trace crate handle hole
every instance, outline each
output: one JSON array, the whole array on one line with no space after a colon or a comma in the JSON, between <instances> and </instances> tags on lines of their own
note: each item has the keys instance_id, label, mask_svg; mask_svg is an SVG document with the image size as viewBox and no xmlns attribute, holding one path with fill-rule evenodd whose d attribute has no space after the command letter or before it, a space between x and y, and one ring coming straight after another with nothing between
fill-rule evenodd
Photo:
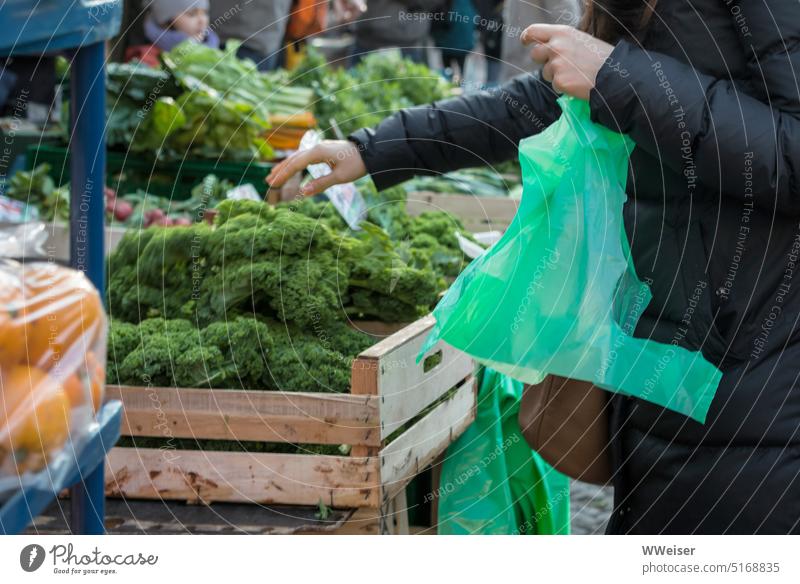
<instances>
[{"instance_id":1,"label":"crate handle hole","mask_svg":"<svg viewBox=\"0 0 800 584\"><path fill-rule=\"evenodd\" d=\"M442 350L438 350L425 358L423 362L423 372L428 373L439 365L442 361Z\"/></svg>"}]
</instances>

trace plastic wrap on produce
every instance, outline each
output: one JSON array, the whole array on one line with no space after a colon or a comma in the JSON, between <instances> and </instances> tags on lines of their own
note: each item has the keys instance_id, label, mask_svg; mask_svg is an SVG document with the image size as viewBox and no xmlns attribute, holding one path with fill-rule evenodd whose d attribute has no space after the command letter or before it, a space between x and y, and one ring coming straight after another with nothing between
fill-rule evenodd
<instances>
[{"instance_id":1,"label":"plastic wrap on produce","mask_svg":"<svg viewBox=\"0 0 800 584\"><path fill-rule=\"evenodd\" d=\"M48 238L45 224L41 222L31 222L26 223L7 225L0 225L0 258L18 258L43 257L45 253L44 246Z\"/></svg>"},{"instance_id":2,"label":"plastic wrap on produce","mask_svg":"<svg viewBox=\"0 0 800 584\"><path fill-rule=\"evenodd\" d=\"M106 319L99 293L82 273L47 262L22 264L11 260L0 260L0 499L21 487L41 486L47 488L63 479L96 425L96 413L102 403L105 380L106 348Z\"/></svg>"}]
</instances>

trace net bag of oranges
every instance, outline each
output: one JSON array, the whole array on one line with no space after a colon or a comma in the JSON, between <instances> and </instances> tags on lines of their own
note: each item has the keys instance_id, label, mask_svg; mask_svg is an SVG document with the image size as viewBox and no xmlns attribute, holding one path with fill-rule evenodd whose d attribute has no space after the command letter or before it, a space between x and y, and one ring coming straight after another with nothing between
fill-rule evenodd
<instances>
[{"instance_id":1,"label":"net bag of oranges","mask_svg":"<svg viewBox=\"0 0 800 584\"><path fill-rule=\"evenodd\" d=\"M21 263L3 259L0 263L0 496L38 481L50 485L61 479L78 456L87 437L96 426L96 413L102 403L105 379L106 339L106 318L98 292L82 273L50 263Z\"/></svg>"}]
</instances>

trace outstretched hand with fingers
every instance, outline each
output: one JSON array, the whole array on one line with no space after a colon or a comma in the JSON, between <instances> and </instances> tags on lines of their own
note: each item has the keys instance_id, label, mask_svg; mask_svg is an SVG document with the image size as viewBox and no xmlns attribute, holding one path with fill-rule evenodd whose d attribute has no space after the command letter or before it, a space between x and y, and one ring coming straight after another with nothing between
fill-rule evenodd
<instances>
[{"instance_id":1,"label":"outstretched hand with fingers","mask_svg":"<svg viewBox=\"0 0 800 584\"><path fill-rule=\"evenodd\" d=\"M308 150L297 152L275 166L266 180L270 187L275 188L281 187L291 177L312 164L325 163L329 165L333 171L329 174L311 181L301 187L300 192L306 196L311 196L321 193L333 185L355 181L368 173L366 167L356 145L350 141L342 140L337 141L327 140Z\"/></svg>"}]
</instances>

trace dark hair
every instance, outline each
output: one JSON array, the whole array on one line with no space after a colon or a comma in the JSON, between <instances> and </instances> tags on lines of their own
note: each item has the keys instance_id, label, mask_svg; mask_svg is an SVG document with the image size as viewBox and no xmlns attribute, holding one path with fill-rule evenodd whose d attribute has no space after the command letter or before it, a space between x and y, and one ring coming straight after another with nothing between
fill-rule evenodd
<instances>
[{"instance_id":1,"label":"dark hair","mask_svg":"<svg viewBox=\"0 0 800 584\"><path fill-rule=\"evenodd\" d=\"M584 14L580 24L580 29L606 42L615 42L622 38L634 38L639 36L645 29L653 14L657 0L586 0Z\"/></svg>"}]
</instances>

